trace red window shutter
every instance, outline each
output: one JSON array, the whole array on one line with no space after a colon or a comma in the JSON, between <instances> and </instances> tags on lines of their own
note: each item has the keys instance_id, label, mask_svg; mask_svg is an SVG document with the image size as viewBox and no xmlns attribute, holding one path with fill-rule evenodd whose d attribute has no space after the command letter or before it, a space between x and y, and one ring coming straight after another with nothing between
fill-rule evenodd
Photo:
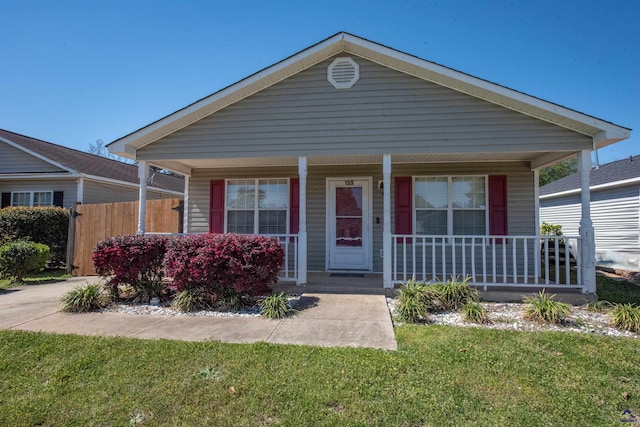
<instances>
[{"instance_id":1,"label":"red window shutter","mask_svg":"<svg viewBox=\"0 0 640 427\"><path fill-rule=\"evenodd\" d=\"M290 178L290 203L289 207L290 211L289 213L290 217L289 220L289 234L297 234L299 231L299 212L300 202L299 204L300 187L299 178Z\"/></svg>"},{"instance_id":2,"label":"red window shutter","mask_svg":"<svg viewBox=\"0 0 640 427\"><path fill-rule=\"evenodd\" d=\"M507 222L507 177L503 175L493 175L488 177L489 201L489 235L508 235ZM502 243L502 241L495 241L498 243Z\"/></svg>"},{"instance_id":3,"label":"red window shutter","mask_svg":"<svg viewBox=\"0 0 640 427\"><path fill-rule=\"evenodd\" d=\"M412 195L412 177L395 177L395 234L412 234Z\"/></svg>"},{"instance_id":4,"label":"red window shutter","mask_svg":"<svg viewBox=\"0 0 640 427\"><path fill-rule=\"evenodd\" d=\"M210 184L210 206L209 225L210 223L209 232L212 233L224 233L224 222L225 200L225 180L212 180Z\"/></svg>"}]
</instances>

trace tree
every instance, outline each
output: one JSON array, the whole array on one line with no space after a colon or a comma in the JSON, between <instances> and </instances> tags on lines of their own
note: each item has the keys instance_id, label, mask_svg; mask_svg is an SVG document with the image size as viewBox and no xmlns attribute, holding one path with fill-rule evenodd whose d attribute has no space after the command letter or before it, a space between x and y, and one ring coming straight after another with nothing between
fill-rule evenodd
<instances>
[{"instance_id":1,"label":"tree","mask_svg":"<svg viewBox=\"0 0 640 427\"><path fill-rule=\"evenodd\" d=\"M95 155L106 158L130 164L135 164L132 160L121 157L109 152L102 139L97 139L94 143L90 143L88 152Z\"/></svg>"},{"instance_id":2,"label":"tree","mask_svg":"<svg viewBox=\"0 0 640 427\"><path fill-rule=\"evenodd\" d=\"M577 158L573 157L560 162L552 166L545 168L540 171L539 178L539 185L542 186L572 174L578 171L577 162Z\"/></svg>"}]
</instances>

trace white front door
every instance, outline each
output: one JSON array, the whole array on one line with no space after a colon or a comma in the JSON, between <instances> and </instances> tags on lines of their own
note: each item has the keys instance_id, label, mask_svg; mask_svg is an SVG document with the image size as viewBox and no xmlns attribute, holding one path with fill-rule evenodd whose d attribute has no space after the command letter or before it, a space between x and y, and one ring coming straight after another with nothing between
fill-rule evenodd
<instances>
[{"instance_id":1,"label":"white front door","mask_svg":"<svg viewBox=\"0 0 640 427\"><path fill-rule=\"evenodd\" d=\"M372 178L327 178L327 269L352 270L372 270L372 224L371 220L372 210L372 199L371 194Z\"/></svg>"}]
</instances>

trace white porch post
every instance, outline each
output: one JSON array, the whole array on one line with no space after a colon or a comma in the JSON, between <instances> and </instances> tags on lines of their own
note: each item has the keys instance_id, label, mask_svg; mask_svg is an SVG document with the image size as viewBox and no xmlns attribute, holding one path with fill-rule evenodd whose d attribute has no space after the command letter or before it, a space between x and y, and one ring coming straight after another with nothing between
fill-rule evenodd
<instances>
[{"instance_id":1,"label":"white porch post","mask_svg":"<svg viewBox=\"0 0 640 427\"><path fill-rule=\"evenodd\" d=\"M298 243L298 266L297 285L303 285L307 283L307 219L306 198L307 176L307 158L301 155L298 159L299 187L299 220Z\"/></svg>"},{"instance_id":2,"label":"white porch post","mask_svg":"<svg viewBox=\"0 0 640 427\"><path fill-rule=\"evenodd\" d=\"M184 190L183 213L183 233L188 233L188 228L189 220L188 222L189 214L189 186L190 180L188 175L184 175L184 186L185 184Z\"/></svg>"},{"instance_id":3,"label":"white porch post","mask_svg":"<svg viewBox=\"0 0 640 427\"><path fill-rule=\"evenodd\" d=\"M581 218L579 232L581 239L581 260L582 278L585 287L583 293L596 294L595 269L595 241L593 225L590 214L590 183L591 155L590 150L582 150L578 157L578 165L580 173L581 191Z\"/></svg>"},{"instance_id":4,"label":"white porch post","mask_svg":"<svg viewBox=\"0 0 640 427\"><path fill-rule=\"evenodd\" d=\"M84 179L80 177L77 181L77 189L76 202L82 204L84 200Z\"/></svg>"},{"instance_id":5,"label":"white porch post","mask_svg":"<svg viewBox=\"0 0 640 427\"><path fill-rule=\"evenodd\" d=\"M392 277L392 245L391 222L391 167L391 155L386 153L383 157L383 284L384 288L393 288Z\"/></svg>"},{"instance_id":6,"label":"white porch post","mask_svg":"<svg viewBox=\"0 0 640 427\"><path fill-rule=\"evenodd\" d=\"M534 245L534 283L537 283L538 278L541 276L541 265L540 254L541 250L540 235L540 203L539 196L540 198L539 185L539 169L533 169L534 189L534 195L535 235L536 237Z\"/></svg>"},{"instance_id":7,"label":"white porch post","mask_svg":"<svg viewBox=\"0 0 640 427\"><path fill-rule=\"evenodd\" d=\"M147 182L149 174L149 167L146 161L139 161L137 167L138 165L138 176L140 185L139 194L138 228L136 234L141 235L145 234L146 220L146 211L147 189Z\"/></svg>"}]
</instances>

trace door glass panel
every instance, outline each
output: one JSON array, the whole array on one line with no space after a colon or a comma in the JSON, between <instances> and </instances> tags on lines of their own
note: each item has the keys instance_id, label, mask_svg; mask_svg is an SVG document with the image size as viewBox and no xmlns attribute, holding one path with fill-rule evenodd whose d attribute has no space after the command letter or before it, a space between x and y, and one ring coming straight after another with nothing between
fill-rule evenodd
<instances>
[{"instance_id":1,"label":"door glass panel","mask_svg":"<svg viewBox=\"0 0 640 427\"><path fill-rule=\"evenodd\" d=\"M362 239L363 235L362 228L363 223L362 214L362 187L336 187L336 246L362 247L363 243Z\"/></svg>"}]
</instances>

